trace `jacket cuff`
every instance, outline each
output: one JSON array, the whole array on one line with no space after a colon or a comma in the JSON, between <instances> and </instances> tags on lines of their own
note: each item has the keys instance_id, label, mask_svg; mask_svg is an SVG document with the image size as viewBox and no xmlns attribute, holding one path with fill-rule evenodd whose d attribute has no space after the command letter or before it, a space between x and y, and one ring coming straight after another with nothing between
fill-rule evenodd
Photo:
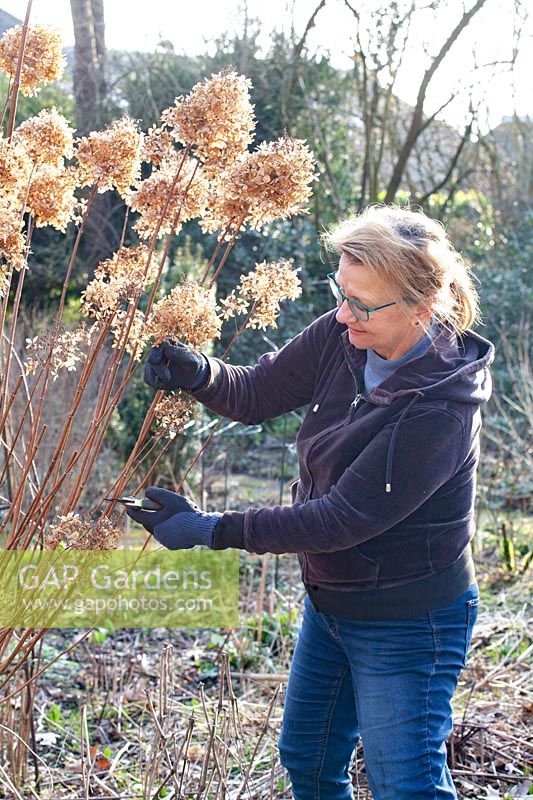
<instances>
[{"instance_id":1,"label":"jacket cuff","mask_svg":"<svg viewBox=\"0 0 533 800\"><path fill-rule=\"evenodd\" d=\"M214 529L213 548L215 550L231 548L244 549L244 512L225 511L216 525Z\"/></svg>"},{"instance_id":2,"label":"jacket cuff","mask_svg":"<svg viewBox=\"0 0 533 800\"><path fill-rule=\"evenodd\" d=\"M208 368L208 379L201 387L196 390L187 390L189 394L192 394L198 401L202 402L211 400L216 394L222 380L222 369L219 360L215 358L208 357L202 354L206 361L206 365Z\"/></svg>"}]
</instances>

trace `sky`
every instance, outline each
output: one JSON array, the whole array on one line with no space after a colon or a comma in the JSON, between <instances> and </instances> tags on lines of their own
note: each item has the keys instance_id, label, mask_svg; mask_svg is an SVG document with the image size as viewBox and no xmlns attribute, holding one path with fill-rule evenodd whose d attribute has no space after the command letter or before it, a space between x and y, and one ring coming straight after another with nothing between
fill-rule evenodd
<instances>
[{"instance_id":1,"label":"sky","mask_svg":"<svg viewBox=\"0 0 533 800\"><path fill-rule=\"evenodd\" d=\"M483 128L496 126L503 117L515 113L533 116L533 58L527 54L533 52L533 14L521 27L521 46L513 81L507 73L495 77L493 68L481 66L502 58L509 58L513 43L513 0L488 0L452 49L431 83L426 112L431 112L442 104L452 89L463 84L475 59L479 67L476 74L479 79L478 97L484 101ZM161 39L170 40L176 52L193 55L209 51L212 40L224 32L241 32L244 0L148 0L105 0L106 45L112 49L153 50ZM436 17L431 11L420 12L397 86L397 93L404 101L413 103L429 52L434 53L461 16L462 0L441 0ZM310 52L328 52L334 65L348 70L352 64L350 57L353 38L353 16L342 0L327 0L308 39ZM303 32L308 18L317 4L314 0L247 0L249 18L260 18L264 32L263 45L268 43L268 31L280 27L289 32L293 24L297 35ZM34 0L31 21L58 26L62 30L65 46L74 44L69 0ZM448 123L460 127L464 121L468 103L465 93L446 108L441 115ZM0 0L0 7L22 20L26 7L26 0ZM378 0L364 0L358 7L370 8ZM473 6L473 0L466 0L467 7ZM531 0L523 0L526 7Z\"/></svg>"}]
</instances>

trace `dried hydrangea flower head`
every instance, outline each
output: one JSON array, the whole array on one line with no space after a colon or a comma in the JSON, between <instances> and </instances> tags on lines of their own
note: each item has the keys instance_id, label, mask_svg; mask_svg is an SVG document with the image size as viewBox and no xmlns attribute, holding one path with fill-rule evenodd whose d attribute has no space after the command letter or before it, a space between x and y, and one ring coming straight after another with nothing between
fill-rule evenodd
<instances>
[{"instance_id":1,"label":"dried hydrangea flower head","mask_svg":"<svg viewBox=\"0 0 533 800\"><path fill-rule=\"evenodd\" d=\"M78 163L78 178L80 186L96 186L99 193L115 188L121 196L126 197L132 186L136 185L140 178L141 158L143 135L132 120L126 117L115 121L103 131L95 131L80 139L76 151Z\"/></svg>"},{"instance_id":2,"label":"dried hydrangea flower head","mask_svg":"<svg viewBox=\"0 0 533 800\"><path fill-rule=\"evenodd\" d=\"M17 198L22 199L27 189L32 171L32 164L25 149L20 143L6 139L0 134L0 195L5 199L11 195L13 199Z\"/></svg>"},{"instance_id":3,"label":"dried hydrangea flower head","mask_svg":"<svg viewBox=\"0 0 533 800\"><path fill-rule=\"evenodd\" d=\"M195 159L187 158L183 161L183 156L176 155L170 159L165 160L148 178L140 183L137 191L132 192L129 202L131 209L139 213L140 217L134 226L142 238L149 238L157 231L159 237L173 230L175 219L180 218L175 231L179 232L182 222L198 217L204 210L208 201L209 185L203 174L203 170ZM171 199L165 212L165 207L169 198Z\"/></svg>"},{"instance_id":4,"label":"dried hydrangea flower head","mask_svg":"<svg viewBox=\"0 0 533 800\"><path fill-rule=\"evenodd\" d=\"M60 114L56 109L51 109L43 109L38 115L28 118L17 127L12 137L14 142L20 143L33 163L46 165L53 168L63 167L63 159L71 157L73 152L73 130L69 125L67 119Z\"/></svg>"},{"instance_id":5,"label":"dried hydrangea flower head","mask_svg":"<svg viewBox=\"0 0 533 800\"><path fill-rule=\"evenodd\" d=\"M144 137L142 153L141 157L143 162L149 162L155 166L159 166L165 161L169 160L175 155L176 151L174 140L169 131L165 126L160 127L152 126Z\"/></svg>"},{"instance_id":6,"label":"dried hydrangea flower head","mask_svg":"<svg viewBox=\"0 0 533 800\"><path fill-rule=\"evenodd\" d=\"M222 320L218 315L214 290L203 287L195 281L187 280L177 285L167 296L154 305L148 325L152 337L156 345L168 338L178 339L194 347L200 347L209 341L220 336Z\"/></svg>"},{"instance_id":7,"label":"dried hydrangea flower head","mask_svg":"<svg viewBox=\"0 0 533 800\"><path fill-rule=\"evenodd\" d=\"M70 372L76 370L78 363L82 363L87 358L87 352L94 331L82 323L78 328L68 331L63 328L59 335L49 332L31 339L26 338L26 349L29 356L25 364L26 371L30 374L35 372L39 367L43 367L50 357L51 369L50 373L54 381L58 378L60 371L64 369Z\"/></svg>"},{"instance_id":8,"label":"dried hydrangea flower head","mask_svg":"<svg viewBox=\"0 0 533 800\"><path fill-rule=\"evenodd\" d=\"M195 401L183 394L179 393L166 393L158 403L155 409L155 419L156 429L158 433L170 439L174 439L184 428L187 422L191 416Z\"/></svg>"},{"instance_id":9,"label":"dried hydrangea flower head","mask_svg":"<svg viewBox=\"0 0 533 800\"><path fill-rule=\"evenodd\" d=\"M112 347L115 349L122 349L130 355L134 356L134 360L141 360L144 349L150 337L144 313L137 309L132 309L131 305L127 310L121 309L116 313L111 326L111 330L113 337L113 342ZM133 312L133 320L130 319Z\"/></svg>"},{"instance_id":10,"label":"dried hydrangea flower head","mask_svg":"<svg viewBox=\"0 0 533 800\"><path fill-rule=\"evenodd\" d=\"M0 262L0 300L4 297L9 289L9 270L6 264Z\"/></svg>"},{"instance_id":11,"label":"dried hydrangea flower head","mask_svg":"<svg viewBox=\"0 0 533 800\"><path fill-rule=\"evenodd\" d=\"M60 544L64 544L67 549L84 550L115 550L122 535L122 529L118 528L106 517L101 517L97 520L93 520L89 515L81 515L71 512L59 518L55 525L51 525L45 536L45 549L56 549Z\"/></svg>"},{"instance_id":12,"label":"dried hydrangea flower head","mask_svg":"<svg viewBox=\"0 0 533 800\"><path fill-rule=\"evenodd\" d=\"M123 247L111 258L100 263L94 272L94 278L82 293L82 313L99 319L103 319L116 313L124 302L133 301L156 277L158 267L150 253L150 249L143 244L139 244L131 247Z\"/></svg>"},{"instance_id":13,"label":"dried hydrangea flower head","mask_svg":"<svg viewBox=\"0 0 533 800\"><path fill-rule=\"evenodd\" d=\"M23 223L23 219L18 206L14 201L12 197L0 195L0 264L2 260L6 261L8 265L19 271L25 267L26 238L22 231ZM5 269L4 272L3 270L5 284Z\"/></svg>"},{"instance_id":14,"label":"dried hydrangea flower head","mask_svg":"<svg viewBox=\"0 0 533 800\"><path fill-rule=\"evenodd\" d=\"M78 206L78 201L75 195L76 183L75 175L70 169L62 170L46 167L42 167L32 179L26 202L26 211L31 214L36 226L41 227L49 225L64 233L69 222L75 219Z\"/></svg>"},{"instance_id":15,"label":"dried hydrangea flower head","mask_svg":"<svg viewBox=\"0 0 533 800\"><path fill-rule=\"evenodd\" d=\"M261 144L257 150L244 156L219 177L212 191L209 204L201 223L202 229L206 232L247 224L255 229L275 219L282 218L304 211L304 205L311 194L311 183L316 177L314 173L315 159L303 140L282 138L274 142Z\"/></svg>"},{"instance_id":16,"label":"dried hydrangea flower head","mask_svg":"<svg viewBox=\"0 0 533 800\"><path fill-rule=\"evenodd\" d=\"M62 76L65 63L61 48L61 36L59 30L48 26L40 25L28 26L25 44L20 83L20 90L24 95L31 96L39 91L38 83L59 80ZM15 78L22 38L22 26L17 26L6 31L0 40L0 69L6 73L11 79Z\"/></svg>"},{"instance_id":17,"label":"dried hydrangea flower head","mask_svg":"<svg viewBox=\"0 0 533 800\"><path fill-rule=\"evenodd\" d=\"M176 98L175 105L162 113L162 121L171 128L174 137L185 145L192 145L195 155L204 163L207 175L211 177L219 171L225 168L243 153L252 142L255 125L253 109L249 95L251 84L250 80L232 70L227 70L216 74L195 85L188 96Z\"/></svg>"},{"instance_id":18,"label":"dried hydrangea flower head","mask_svg":"<svg viewBox=\"0 0 533 800\"><path fill-rule=\"evenodd\" d=\"M256 264L256 269L241 277L239 285L225 300L220 300L224 310L222 314L223 318L227 319L238 314L247 313L251 306L251 312L245 327L266 329L268 326L277 327L276 320L280 310L280 302L287 299L294 300L301 294L301 283L291 260L281 260L276 262L263 262Z\"/></svg>"}]
</instances>

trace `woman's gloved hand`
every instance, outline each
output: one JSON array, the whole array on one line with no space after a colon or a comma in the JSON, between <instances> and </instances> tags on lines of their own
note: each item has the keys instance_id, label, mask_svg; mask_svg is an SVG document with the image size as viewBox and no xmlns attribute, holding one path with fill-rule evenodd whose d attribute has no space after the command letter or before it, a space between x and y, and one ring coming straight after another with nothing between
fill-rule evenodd
<instances>
[{"instance_id":1,"label":"woman's gloved hand","mask_svg":"<svg viewBox=\"0 0 533 800\"><path fill-rule=\"evenodd\" d=\"M153 535L155 539L170 550L189 549L197 545L205 545L212 549L213 545L214 529L222 515L218 513L204 513L187 497L162 488L154 487L148 487L145 492L147 498L159 504L161 508L156 511L148 511L135 507L126 507L127 514L133 519L141 524Z\"/></svg>"},{"instance_id":2,"label":"woman's gloved hand","mask_svg":"<svg viewBox=\"0 0 533 800\"><path fill-rule=\"evenodd\" d=\"M164 342L150 350L144 369L144 381L156 390L169 390L184 389L194 391L200 388L208 380L210 372L208 361L203 354L183 343L179 342L175 345L168 342Z\"/></svg>"}]
</instances>

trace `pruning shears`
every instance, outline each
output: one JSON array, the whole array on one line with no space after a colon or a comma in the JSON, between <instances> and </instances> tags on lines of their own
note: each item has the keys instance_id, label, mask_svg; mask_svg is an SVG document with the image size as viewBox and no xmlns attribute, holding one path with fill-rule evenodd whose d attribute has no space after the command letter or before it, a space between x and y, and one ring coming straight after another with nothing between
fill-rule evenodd
<instances>
[{"instance_id":1,"label":"pruning shears","mask_svg":"<svg viewBox=\"0 0 533 800\"><path fill-rule=\"evenodd\" d=\"M109 497L105 498L106 501L119 502L128 507L134 507L149 511L157 511L162 507L161 504L155 502L147 498L137 498L133 496L124 496L122 497Z\"/></svg>"}]
</instances>

